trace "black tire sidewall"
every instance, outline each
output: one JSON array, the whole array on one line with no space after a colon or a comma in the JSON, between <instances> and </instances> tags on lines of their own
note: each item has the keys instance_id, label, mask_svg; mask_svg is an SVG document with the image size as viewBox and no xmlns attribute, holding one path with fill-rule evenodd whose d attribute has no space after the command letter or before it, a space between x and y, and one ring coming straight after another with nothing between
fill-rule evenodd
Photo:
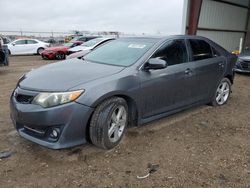
<instances>
[{"instance_id":1,"label":"black tire sidewall","mask_svg":"<svg viewBox=\"0 0 250 188\"><path fill-rule=\"evenodd\" d=\"M62 52L57 52L55 56L57 58L55 59L61 60L65 59L65 54ZM59 54L63 54L62 58L58 58L57 55L61 55Z\"/></svg>"},{"instance_id":2,"label":"black tire sidewall","mask_svg":"<svg viewBox=\"0 0 250 188\"><path fill-rule=\"evenodd\" d=\"M39 55L43 54L41 53L43 52L39 53L40 50L44 50L45 49L41 47L37 49L37 54Z\"/></svg>"}]
</instances>

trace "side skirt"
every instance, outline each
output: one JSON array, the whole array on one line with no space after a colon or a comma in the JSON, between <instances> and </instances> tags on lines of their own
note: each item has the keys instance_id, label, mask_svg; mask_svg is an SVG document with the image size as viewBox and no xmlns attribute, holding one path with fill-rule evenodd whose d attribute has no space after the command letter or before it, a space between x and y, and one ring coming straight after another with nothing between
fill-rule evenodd
<instances>
[{"instance_id":1,"label":"side skirt","mask_svg":"<svg viewBox=\"0 0 250 188\"><path fill-rule=\"evenodd\" d=\"M199 106L204 105L209 103L211 101L202 101L200 102L194 103L190 105L185 106L180 108L169 111L159 114L146 118L140 118L138 121L138 126L141 126L142 125L150 122L156 120L169 116L178 112L180 112L190 108Z\"/></svg>"}]
</instances>

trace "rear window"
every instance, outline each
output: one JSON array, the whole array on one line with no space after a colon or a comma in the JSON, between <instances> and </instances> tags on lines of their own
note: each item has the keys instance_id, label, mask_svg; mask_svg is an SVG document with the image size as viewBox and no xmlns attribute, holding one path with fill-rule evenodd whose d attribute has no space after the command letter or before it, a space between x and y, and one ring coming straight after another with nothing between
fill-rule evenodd
<instances>
[{"instance_id":1,"label":"rear window","mask_svg":"<svg viewBox=\"0 0 250 188\"><path fill-rule=\"evenodd\" d=\"M210 45L206 42L202 40L189 40L192 51L193 56L192 56L194 61L195 61L211 58L213 57L213 55Z\"/></svg>"},{"instance_id":2,"label":"rear window","mask_svg":"<svg viewBox=\"0 0 250 188\"><path fill-rule=\"evenodd\" d=\"M27 44L34 44L39 43L37 41L33 40L27 40Z\"/></svg>"}]
</instances>

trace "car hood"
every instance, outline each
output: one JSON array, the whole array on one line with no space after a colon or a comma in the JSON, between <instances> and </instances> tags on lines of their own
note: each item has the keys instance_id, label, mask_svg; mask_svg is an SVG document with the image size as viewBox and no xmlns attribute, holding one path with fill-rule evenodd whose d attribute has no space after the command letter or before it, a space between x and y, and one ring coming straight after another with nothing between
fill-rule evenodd
<instances>
[{"instance_id":1,"label":"car hood","mask_svg":"<svg viewBox=\"0 0 250 188\"><path fill-rule=\"evenodd\" d=\"M69 51L75 52L79 51L92 49L92 47L88 47L79 45L79 46L74 47L69 49Z\"/></svg>"},{"instance_id":2,"label":"car hood","mask_svg":"<svg viewBox=\"0 0 250 188\"><path fill-rule=\"evenodd\" d=\"M55 47L50 47L45 49L45 51L54 51L63 50L67 50L68 48L69 47L62 46L59 46Z\"/></svg>"},{"instance_id":3,"label":"car hood","mask_svg":"<svg viewBox=\"0 0 250 188\"><path fill-rule=\"evenodd\" d=\"M117 73L123 70L125 67L114 66L102 64L94 63L86 61L79 59L72 59L64 61L44 66L34 70L25 75L25 78L18 84L21 88L29 90L42 91L66 91L78 85L86 83L94 80L103 78Z\"/></svg>"},{"instance_id":4,"label":"car hood","mask_svg":"<svg viewBox=\"0 0 250 188\"><path fill-rule=\"evenodd\" d=\"M250 61L250 54L242 54L238 56L239 58L240 59L244 61Z\"/></svg>"}]
</instances>

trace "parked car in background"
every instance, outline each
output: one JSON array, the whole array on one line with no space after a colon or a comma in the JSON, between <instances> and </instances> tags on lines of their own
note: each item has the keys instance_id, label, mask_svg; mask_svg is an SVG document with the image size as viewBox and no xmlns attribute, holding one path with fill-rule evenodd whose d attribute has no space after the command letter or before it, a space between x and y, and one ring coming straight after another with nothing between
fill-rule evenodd
<instances>
[{"instance_id":1,"label":"parked car in background","mask_svg":"<svg viewBox=\"0 0 250 188\"><path fill-rule=\"evenodd\" d=\"M68 49L82 44L84 42L80 41L75 41L73 42L65 43L61 46L51 47L45 49L41 54L42 58L45 59L55 59L60 60L65 59L66 56L68 52Z\"/></svg>"},{"instance_id":2,"label":"parked car in background","mask_svg":"<svg viewBox=\"0 0 250 188\"><path fill-rule=\"evenodd\" d=\"M15 127L21 136L34 142L53 149L66 148L86 143L89 136L92 143L98 147L108 149L115 147L122 139L127 125L138 125L152 121L194 106L210 103L215 106L225 105L229 98L234 78L233 70L237 57L231 54L215 43L203 37L191 36L171 36L164 38L121 38L99 47L85 56L84 59L74 59L66 60L60 63L47 65L32 71L20 78L10 98L11 117Z\"/></svg>"},{"instance_id":3,"label":"parked car in background","mask_svg":"<svg viewBox=\"0 0 250 188\"><path fill-rule=\"evenodd\" d=\"M104 44L115 39L116 38L96 38L91 40L87 42L86 42L79 46L74 47L69 49L68 52L69 56L68 54L67 59L76 58L80 58L82 57L99 46Z\"/></svg>"},{"instance_id":4,"label":"parked car in background","mask_svg":"<svg viewBox=\"0 0 250 188\"><path fill-rule=\"evenodd\" d=\"M10 43L11 42L10 38L6 37L2 37L3 43L6 44Z\"/></svg>"},{"instance_id":5,"label":"parked car in background","mask_svg":"<svg viewBox=\"0 0 250 188\"><path fill-rule=\"evenodd\" d=\"M79 41L86 42L93 39L101 37L102 36L77 36L73 38L70 42Z\"/></svg>"},{"instance_id":6,"label":"parked car in background","mask_svg":"<svg viewBox=\"0 0 250 188\"><path fill-rule=\"evenodd\" d=\"M4 42L4 38L6 39L4 36L3 38L0 34L0 67L3 66L7 66L9 65L8 52L8 47Z\"/></svg>"},{"instance_id":7,"label":"parked car in background","mask_svg":"<svg viewBox=\"0 0 250 188\"><path fill-rule=\"evenodd\" d=\"M244 50L240 55L239 53L238 57L235 68L235 70L234 68L235 72L250 73L250 49L246 49L248 50Z\"/></svg>"},{"instance_id":8,"label":"parked car in background","mask_svg":"<svg viewBox=\"0 0 250 188\"><path fill-rule=\"evenodd\" d=\"M41 54L45 48L49 47L50 45L49 43L43 42L39 40L35 39L18 39L6 44L8 45L9 53L9 54L14 55L31 54Z\"/></svg>"}]
</instances>

